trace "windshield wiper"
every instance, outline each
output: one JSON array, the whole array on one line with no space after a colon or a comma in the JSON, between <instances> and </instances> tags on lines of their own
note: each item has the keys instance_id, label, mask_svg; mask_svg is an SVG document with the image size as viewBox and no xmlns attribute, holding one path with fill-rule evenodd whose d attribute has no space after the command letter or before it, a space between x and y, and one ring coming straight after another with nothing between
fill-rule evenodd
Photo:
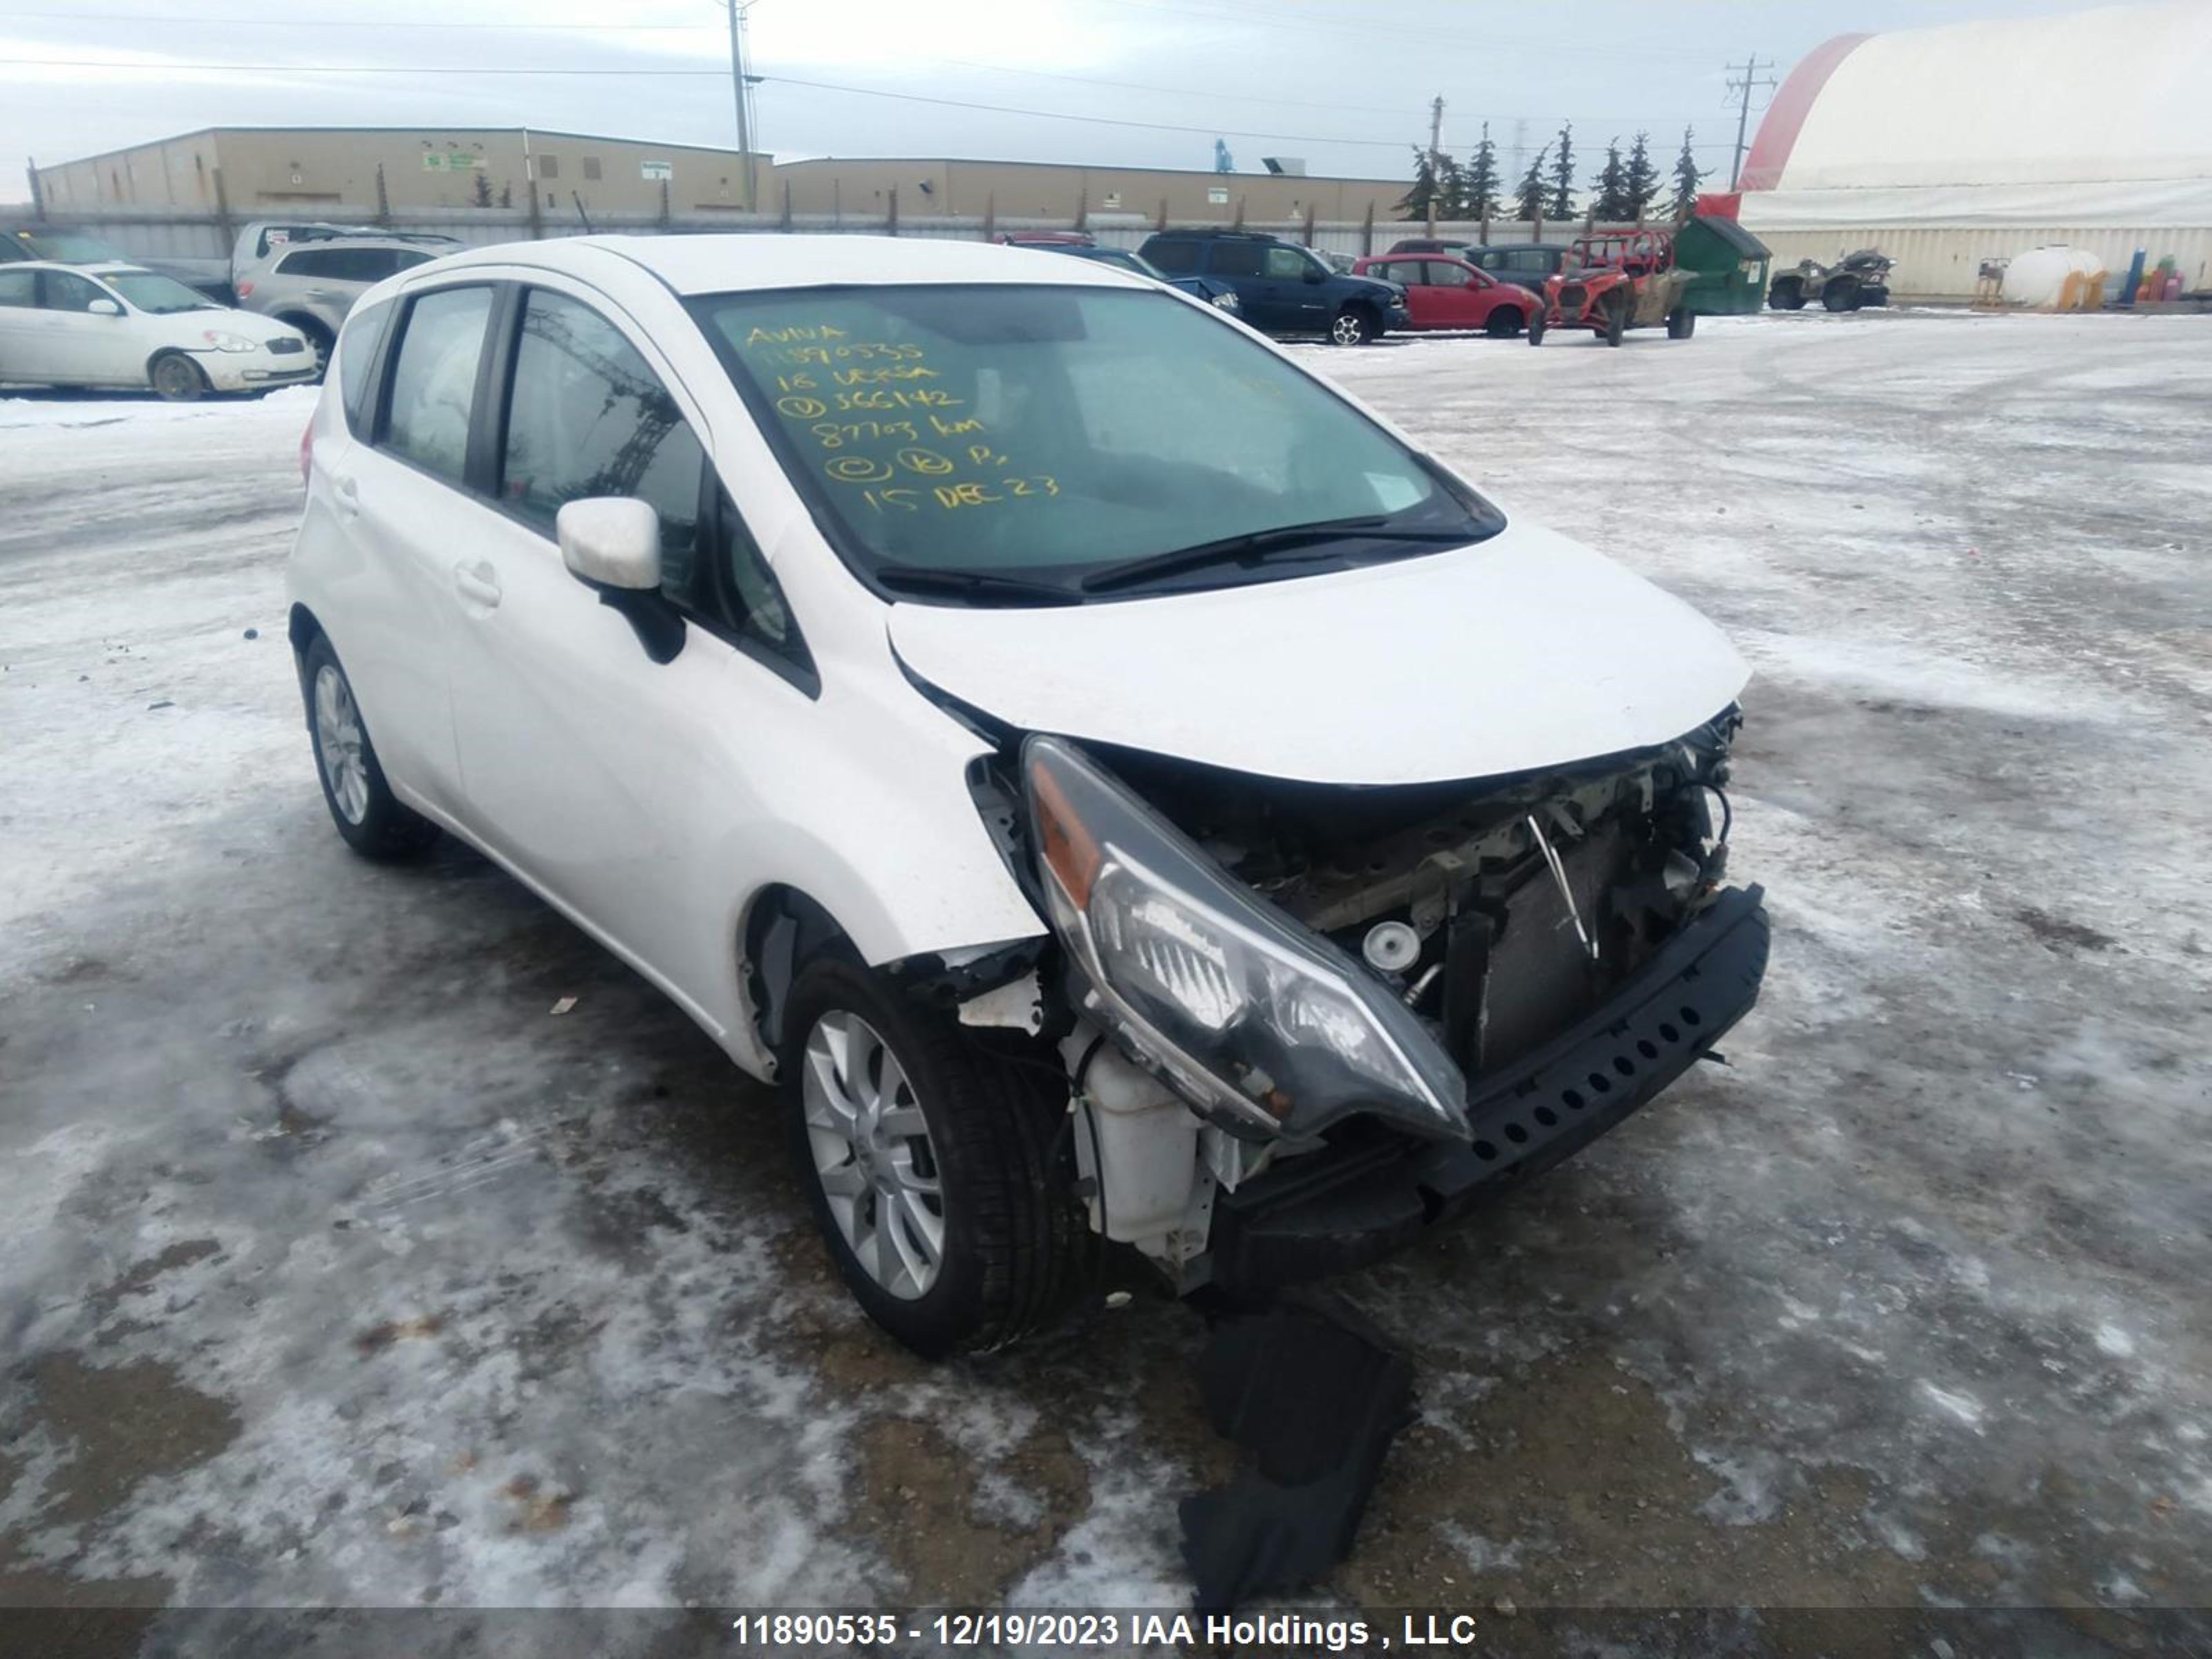
<instances>
[{"instance_id":1,"label":"windshield wiper","mask_svg":"<svg viewBox=\"0 0 2212 1659\"><path fill-rule=\"evenodd\" d=\"M1215 565L1259 561L1270 555L1351 540L1361 540L1459 545L1480 538L1480 529L1411 528L1393 526L1385 517L1366 516L1278 527L1238 535L1105 567L1082 579L1078 585L1085 592L1097 592L1138 584L1154 577L1177 574Z\"/></svg>"},{"instance_id":2,"label":"windshield wiper","mask_svg":"<svg viewBox=\"0 0 2212 1659\"><path fill-rule=\"evenodd\" d=\"M1040 605L1069 605L1080 603L1080 595L1059 585L981 571L896 564L876 567L872 574L878 584L896 592Z\"/></svg>"}]
</instances>

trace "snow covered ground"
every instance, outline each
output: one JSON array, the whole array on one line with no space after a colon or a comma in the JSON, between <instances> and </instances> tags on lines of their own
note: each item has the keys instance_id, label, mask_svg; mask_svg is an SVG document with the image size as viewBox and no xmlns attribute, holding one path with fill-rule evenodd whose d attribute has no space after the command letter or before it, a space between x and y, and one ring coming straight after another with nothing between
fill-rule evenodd
<instances>
[{"instance_id":1,"label":"snow covered ground","mask_svg":"<svg viewBox=\"0 0 2212 1659\"><path fill-rule=\"evenodd\" d=\"M2212 935L2203 858L2212 799L2212 332L2202 319L1816 313L1708 322L1692 342L1419 340L1308 355L1520 511L1623 557L1717 617L1757 664L1737 773L1734 875L1765 884L1778 929L1766 997L1712 1066L1540 1184L1346 1287L1418 1356L1422 1402L1330 1595L1379 1606L2165 1605L2211 1602ZM121 398L0 402L0 1605L661 1605L902 1601L1182 1602L1173 1497L1224 1471L1188 1377L1197 1319L1147 1298L994 1360L927 1368L878 1340L829 1277L763 1101L676 1012L505 877L459 849L400 872L349 858L316 793L284 637L281 582L307 394L178 411Z\"/></svg>"}]
</instances>

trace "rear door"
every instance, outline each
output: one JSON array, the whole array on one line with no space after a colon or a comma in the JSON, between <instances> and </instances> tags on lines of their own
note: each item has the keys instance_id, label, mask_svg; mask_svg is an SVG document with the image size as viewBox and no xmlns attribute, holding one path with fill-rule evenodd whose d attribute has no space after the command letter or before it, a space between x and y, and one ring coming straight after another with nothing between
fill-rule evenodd
<instances>
[{"instance_id":1,"label":"rear door","mask_svg":"<svg viewBox=\"0 0 2212 1659\"><path fill-rule=\"evenodd\" d=\"M456 575L483 511L472 500L472 434L490 364L486 347L499 290L493 283L479 281L418 291L400 300L374 382L362 392L370 441L348 444L330 464L330 485L338 532L350 554L325 617L389 776L448 817L463 815L450 693L450 660L460 629Z\"/></svg>"}]
</instances>

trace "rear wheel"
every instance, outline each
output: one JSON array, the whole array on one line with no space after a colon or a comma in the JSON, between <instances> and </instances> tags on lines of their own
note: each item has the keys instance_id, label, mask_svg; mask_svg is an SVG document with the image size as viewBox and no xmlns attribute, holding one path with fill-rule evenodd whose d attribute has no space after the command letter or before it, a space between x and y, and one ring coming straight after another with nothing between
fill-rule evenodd
<instances>
[{"instance_id":1,"label":"rear wheel","mask_svg":"<svg viewBox=\"0 0 2212 1659\"><path fill-rule=\"evenodd\" d=\"M306 341L313 357L316 382L319 383L325 374L333 345L332 337L320 324L304 319L287 319L289 325L296 329Z\"/></svg>"},{"instance_id":2,"label":"rear wheel","mask_svg":"<svg viewBox=\"0 0 2212 1659\"><path fill-rule=\"evenodd\" d=\"M1330 326L1328 337L1334 343L1345 346L1364 345L1376 337L1378 330L1372 316L1363 309L1349 307L1337 314Z\"/></svg>"},{"instance_id":3,"label":"rear wheel","mask_svg":"<svg viewBox=\"0 0 2212 1659\"><path fill-rule=\"evenodd\" d=\"M1492 338L1510 338L1521 331L1522 317L1518 310L1510 307L1501 307L1491 312L1486 322L1485 331Z\"/></svg>"},{"instance_id":4,"label":"rear wheel","mask_svg":"<svg viewBox=\"0 0 2212 1659\"><path fill-rule=\"evenodd\" d=\"M1692 337L1696 324L1696 315L1685 306L1678 306L1668 317L1667 330L1669 339L1682 340Z\"/></svg>"},{"instance_id":5,"label":"rear wheel","mask_svg":"<svg viewBox=\"0 0 2212 1659\"><path fill-rule=\"evenodd\" d=\"M781 1072L787 1132L809 1202L841 1278L870 1316L898 1340L926 1356L1002 1346L1045 1319L1060 1305L1089 1238L1067 1176L1065 1087L1051 1087L1051 1069L994 1054L948 1015L924 1006L854 961L826 956L803 970L793 989Z\"/></svg>"},{"instance_id":6,"label":"rear wheel","mask_svg":"<svg viewBox=\"0 0 2212 1659\"><path fill-rule=\"evenodd\" d=\"M1850 279L1830 280L1824 288L1820 297L1823 307L1830 313L1841 313L1854 311L1859 308L1860 301L1859 284Z\"/></svg>"},{"instance_id":7,"label":"rear wheel","mask_svg":"<svg viewBox=\"0 0 2212 1659\"><path fill-rule=\"evenodd\" d=\"M400 802L389 787L348 679L326 637L318 634L303 655L301 673L311 738L326 803L339 834L356 852L373 860L386 861L412 857L427 848L439 835L436 826Z\"/></svg>"},{"instance_id":8,"label":"rear wheel","mask_svg":"<svg viewBox=\"0 0 2212 1659\"><path fill-rule=\"evenodd\" d=\"M179 402L195 401L207 395L210 389L203 370L187 356L179 352L167 352L155 359L149 368L149 380L153 391L164 400Z\"/></svg>"}]
</instances>

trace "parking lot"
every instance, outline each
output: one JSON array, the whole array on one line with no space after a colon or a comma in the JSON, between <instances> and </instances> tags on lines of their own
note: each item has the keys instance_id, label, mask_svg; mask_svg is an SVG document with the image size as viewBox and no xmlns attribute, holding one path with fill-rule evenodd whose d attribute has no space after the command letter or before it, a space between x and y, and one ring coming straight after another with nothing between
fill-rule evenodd
<instances>
[{"instance_id":1,"label":"parking lot","mask_svg":"<svg viewBox=\"0 0 2212 1659\"><path fill-rule=\"evenodd\" d=\"M1690 343L1431 339L1297 349L1517 512L1619 556L1712 616L1752 659L1730 876L1765 884L1777 933L1765 997L1713 1066L1512 1201L1343 1286L1417 1360L1420 1406L1328 1597L1380 1607L2203 1605L2211 1601L2212 933L2203 872L2212 787L2212 343L2200 318L1896 313L1708 319ZM769 1101L670 1005L494 866L452 845L419 868L375 868L344 851L317 794L285 634L283 581L308 392L229 405L0 396L0 1605L1184 1604L1175 1498L1228 1471L1190 1379L1200 1318L1147 1294L1000 1357L929 1367L878 1336L835 1282L787 1166ZM1346 639L1327 672L1355 676L1386 639ZM1560 676L1603 674L1562 642Z\"/></svg>"}]
</instances>

